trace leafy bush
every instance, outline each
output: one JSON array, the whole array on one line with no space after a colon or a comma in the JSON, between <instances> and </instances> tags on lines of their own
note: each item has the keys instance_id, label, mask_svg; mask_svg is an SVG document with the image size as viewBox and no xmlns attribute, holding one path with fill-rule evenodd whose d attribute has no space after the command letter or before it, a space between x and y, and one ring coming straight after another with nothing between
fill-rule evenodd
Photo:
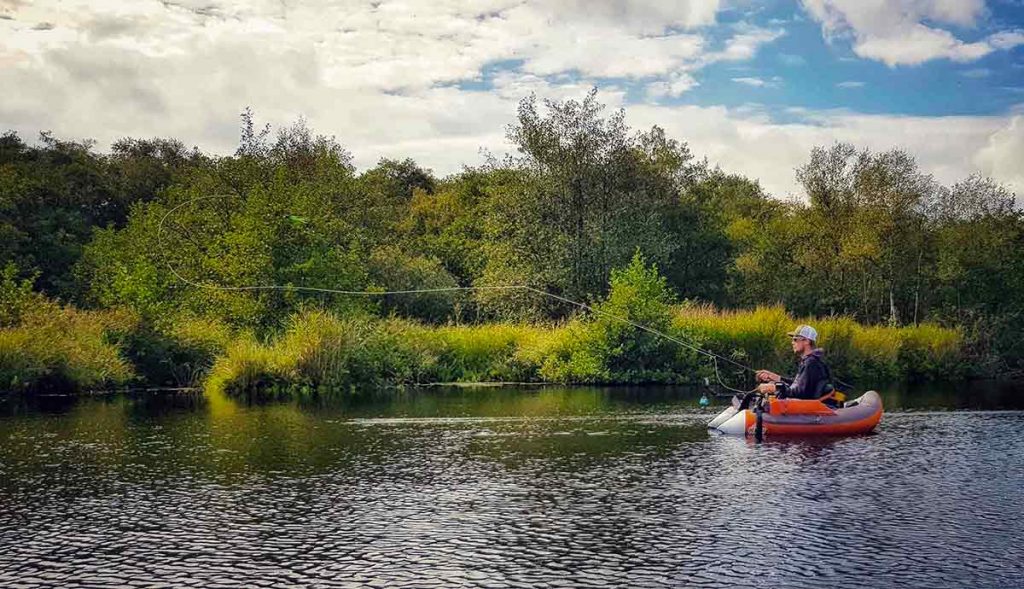
<instances>
[{"instance_id":1,"label":"leafy bush","mask_svg":"<svg viewBox=\"0 0 1024 589\"><path fill-rule=\"evenodd\" d=\"M906 327L900 330L903 338L899 358L899 362L906 376L912 379L929 378L954 378L966 376L967 364L963 361L963 335L959 330L944 328L934 324L922 324L915 327Z\"/></svg>"},{"instance_id":2,"label":"leafy bush","mask_svg":"<svg viewBox=\"0 0 1024 589\"><path fill-rule=\"evenodd\" d=\"M282 390L308 390L317 389L350 391L358 387L373 387L423 381L435 361L418 337L410 337L414 324L399 320L375 320L365 317L340 318L324 311L308 311L294 316L283 334L267 343L261 343L248 336L229 345L224 356L218 359L211 370L206 386L212 390L240 394L278 395Z\"/></svg>"},{"instance_id":3,"label":"leafy bush","mask_svg":"<svg viewBox=\"0 0 1024 589\"><path fill-rule=\"evenodd\" d=\"M141 317L128 328L117 335L117 343L123 350L123 354L134 366L135 370L148 385L189 387L198 385L202 377L211 367L217 356L225 351L234 334L229 325L212 318L182 315L158 321L146 320Z\"/></svg>"},{"instance_id":4,"label":"leafy bush","mask_svg":"<svg viewBox=\"0 0 1024 589\"><path fill-rule=\"evenodd\" d=\"M18 280L18 268L12 263L7 263L0 273L0 327L8 327L17 325L21 320L22 315L34 305L40 304L43 300L43 296L32 291L33 280L29 279Z\"/></svg>"},{"instance_id":5,"label":"leafy bush","mask_svg":"<svg viewBox=\"0 0 1024 589\"><path fill-rule=\"evenodd\" d=\"M270 395L317 389L350 391L360 387L433 382L524 381L583 383L695 382L714 368L693 346L709 349L748 365L791 373L796 361L785 333L800 322L817 325L835 375L842 380L860 379L927 378L946 374L961 362L962 337L958 331L931 325L902 328L862 326L847 318L829 318L818 321L791 317L782 307L761 307L745 311L727 311L686 303L672 307L672 294L655 266L647 265L638 253L627 268L613 271L608 299L594 305L595 313L577 316L561 325L492 324L431 326L400 319L341 318L325 311L309 311L294 316L283 334L265 344L248 337L229 346L226 355L217 361L208 383L211 387L235 393L263 392ZM665 339L634 324L667 333L686 345ZM723 376L730 372L730 365L720 365Z\"/></svg>"},{"instance_id":6,"label":"leafy bush","mask_svg":"<svg viewBox=\"0 0 1024 589\"><path fill-rule=\"evenodd\" d=\"M648 265L638 250L627 267L612 270L608 298L594 306L594 313L567 329L562 340L550 348L550 356L543 361L541 372L546 378L560 382L612 382L616 383L673 382L688 379L698 370L699 360L696 352L652 332L668 333L672 331L672 304L674 296L656 265ZM683 338L695 344L696 334L688 334Z\"/></svg>"},{"instance_id":7,"label":"leafy bush","mask_svg":"<svg viewBox=\"0 0 1024 589\"><path fill-rule=\"evenodd\" d=\"M139 377L149 384L193 384L207 374L205 385L211 390L274 397L315 390L349 392L362 388L435 382L524 381L587 383L695 382L714 368L693 346L709 349L747 365L791 373L795 361L784 333L800 322L817 326L835 376L844 380L915 379L963 375L963 334L931 324L901 328L859 325L849 318L801 319L790 316L782 307L761 307L744 311L719 311L708 305L675 304L664 278L637 253L628 267L613 271L608 298L593 305L594 313L580 314L560 324L491 324L434 326L403 319L347 314L313 308L293 314L280 334L261 340L252 331L234 331L225 323L201 316L180 314L157 319L128 311L87 312L63 307L34 295L6 308L17 309L18 324L0 331L0 380L7 389L86 388L122 384ZM25 290L10 276L3 285L6 301ZM660 331L679 341L673 342L638 326ZM732 381L730 366L721 365L722 374Z\"/></svg>"},{"instance_id":8,"label":"leafy bush","mask_svg":"<svg viewBox=\"0 0 1024 589\"><path fill-rule=\"evenodd\" d=\"M540 365L539 375L546 381L565 383L597 383L610 382L613 378L605 360L609 355L604 347L601 332L589 326L576 322L566 327L559 337L549 339L541 350L545 353L538 358Z\"/></svg>"},{"instance_id":9,"label":"leafy bush","mask_svg":"<svg viewBox=\"0 0 1024 589\"><path fill-rule=\"evenodd\" d=\"M436 358L436 365L432 376L438 381L528 381L537 379L537 364L519 353L521 346L545 331L541 328L527 325L497 324L487 324L472 326L461 326L449 325L433 330L423 330L418 336L424 338Z\"/></svg>"},{"instance_id":10,"label":"leafy bush","mask_svg":"<svg viewBox=\"0 0 1024 589\"><path fill-rule=\"evenodd\" d=\"M861 326L853 331L852 347L850 361L851 373L854 378L870 378L884 380L898 379L901 374L901 368L899 363L900 351L903 339L899 329L882 326Z\"/></svg>"},{"instance_id":11,"label":"leafy bush","mask_svg":"<svg viewBox=\"0 0 1024 589\"><path fill-rule=\"evenodd\" d=\"M421 290L451 288L459 286L454 278L435 260L420 256L409 256L393 246L378 249L372 253L369 259L369 273L374 282L383 286L382 290L392 291L401 290ZM386 295L382 297L381 307L386 311L430 321L441 321L450 316L454 309L454 304L465 298L462 293L449 291L444 292Z\"/></svg>"},{"instance_id":12,"label":"leafy bush","mask_svg":"<svg viewBox=\"0 0 1024 589\"><path fill-rule=\"evenodd\" d=\"M732 311L720 311L709 305L685 304L676 308L673 318L673 327L680 333L703 342L705 347L711 351L744 364L762 367L786 366L792 357L788 349L779 347L785 332L793 328L792 320L781 307L758 307L752 310Z\"/></svg>"}]
</instances>

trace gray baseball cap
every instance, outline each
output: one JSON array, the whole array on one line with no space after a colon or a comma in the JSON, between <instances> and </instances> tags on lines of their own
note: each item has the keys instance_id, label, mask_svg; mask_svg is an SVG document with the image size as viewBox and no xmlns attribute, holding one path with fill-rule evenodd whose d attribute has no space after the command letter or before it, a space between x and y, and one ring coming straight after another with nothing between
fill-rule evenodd
<instances>
[{"instance_id":1,"label":"gray baseball cap","mask_svg":"<svg viewBox=\"0 0 1024 589\"><path fill-rule=\"evenodd\" d=\"M786 335L803 337L811 341L817 342L818 332L812 327L808 325L800 325L793 331L788 333Z\"/></svg>"}]
</instances>

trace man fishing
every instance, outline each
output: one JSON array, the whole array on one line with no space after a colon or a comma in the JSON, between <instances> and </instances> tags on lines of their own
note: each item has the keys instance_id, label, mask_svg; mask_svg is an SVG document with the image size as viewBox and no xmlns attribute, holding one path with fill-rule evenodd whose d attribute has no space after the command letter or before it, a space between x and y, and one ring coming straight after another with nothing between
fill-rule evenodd
<instances>
[{"instance_id":1,"label":"man fishing","mask_svg":"<svg viewBox=\"0 0 1024 589\"><path fill-rule=\"evenodd\" d=\"M780 398L818 399L831 389L831 374L829 368L822 359L823 351L815 346L818 335L813 326L801 325L787 335L791 337L793 352L799 355L800 359L798 370L794 378L788 379L768 370L759 370L755 375L760 383L757 390L763 394L775 394Z\"/></svg>"}]
</instances>

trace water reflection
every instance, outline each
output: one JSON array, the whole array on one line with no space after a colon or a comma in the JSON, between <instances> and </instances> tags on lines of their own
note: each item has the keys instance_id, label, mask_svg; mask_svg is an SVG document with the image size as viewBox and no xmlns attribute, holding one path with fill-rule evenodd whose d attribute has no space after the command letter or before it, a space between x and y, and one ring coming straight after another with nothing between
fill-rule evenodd
<instances>
[{"instance_id":1,"label":"water reflection","mask_svg":"<svg viewBox=\"0 0 1024 589\"><path fill-rule=\"evenodd\" d=\"M1024 566L1013 552L1023 522L1024 412L888 412L878 435L835 439L781 439L762 444L707 433L696 391L677 389L541 389L430 390L354 401L321 398L289 403L249 404L218 396L119 396L8 404L0 416L0 585L119 587L130 583L209 586L381 585L394 586L754 586L848 587L1021 586ZM933 408L942 393L887 392L887 404ZM1003 404L1005 392L983 398Z\"/></svg>"}]
</instances>

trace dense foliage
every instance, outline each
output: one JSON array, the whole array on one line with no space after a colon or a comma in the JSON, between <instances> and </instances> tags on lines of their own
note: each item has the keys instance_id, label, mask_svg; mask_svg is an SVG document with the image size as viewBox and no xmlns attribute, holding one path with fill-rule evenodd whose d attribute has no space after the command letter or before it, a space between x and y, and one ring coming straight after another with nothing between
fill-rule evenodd
<instances>
[{"instance_id":1,"label":"dense foliage","mask_svg":"<svg viewBox=\"0 0 1024 589\"><path fill-rule=\"evenodd\" d=\"M60 141L47 134L34 146L10 132L0 137L0 267L4 268L0 315L5 342L24 337L49 313L52 338L79 328L91 338L83 350L117 349L126 369L104 356L99 384L143 378L156 383L189 382L221 356L213 375L237 374L224 363L278 351L285 355L254 373L288 379L311 370L301 355L280 352L298 345L308 352L331 341L333 359L384 353L396 367L365 372L356 359L325 377L299 379L332 386L454 378L637 382L677 380L698 365L691 352L600 314L585 319L574 306L517 289L365 296L299 290L294 287L366 292L475 286L530 285L660 329L675 329L746 361L770 361L778 346L724 328L739 315L707 310L714 323L679 324L679 310L768 307L778 316L824 317L840 366L852 374L898 376L959 374L994 374L1024 367L1024 346L1016 335L1024 328L1024 217L1010 192L986 178L972 177L945 187L920 170L911 155L898 149L876 154L844 143L816 148L796 174L807 201L781 201L767 195L755 181L710 167L657 127L639 133L626 126L622 111L606 114L593 92L581 101L523 102L507 136L517 153L441 179L411 161L382 160L375 168L357 172L349 153L332 138L316 135L301 121L272 135L245 111L239 148L232 156L208 156L173 139L120 140L104 155L85 142ZM843 359L843 350L865 350L872 338L886 362ZM952 340L965 343L959 362L948 362ZM784 327L762 315L765 336Z\"/></svg>"}]
</instances>

